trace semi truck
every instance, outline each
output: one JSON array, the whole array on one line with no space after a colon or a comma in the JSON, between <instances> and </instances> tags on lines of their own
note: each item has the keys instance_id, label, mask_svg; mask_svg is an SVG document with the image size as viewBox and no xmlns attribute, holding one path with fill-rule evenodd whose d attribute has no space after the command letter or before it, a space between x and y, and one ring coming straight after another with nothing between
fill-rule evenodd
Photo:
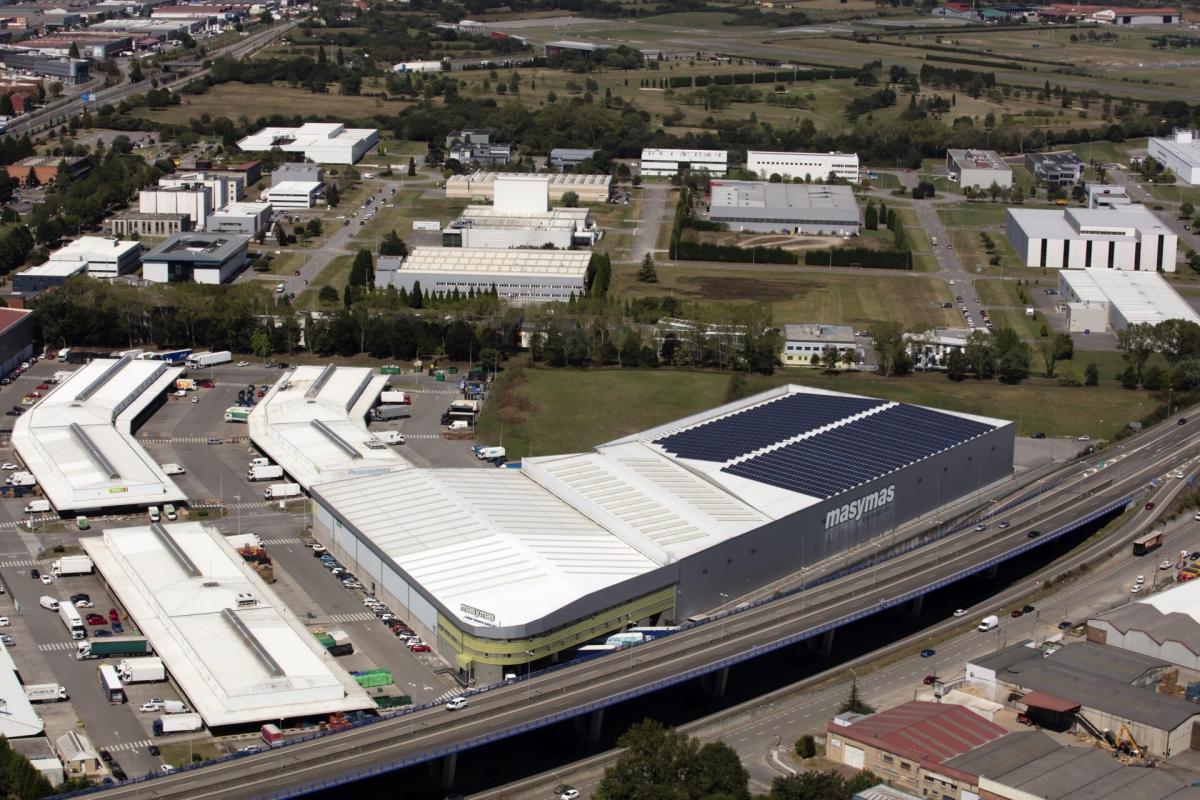
<instances>
[{"instance_id":1,"label":"semi truck","mask_svg":"<svg viewBox=\"0 0 1200 800\"><path fill-rule=\"evenodd\" d=\"M373 411L374 418L379 421L383 421L401 418L409 416L411 412L407 406L391 404L378 406Z\"/></svg>"},{"instance_id":2,"label":"semi truck","mask_svg":"<svg viewBox=\"0 0 1200 800\"><path fill-rule=\"evenodd\" d=\"M612 635L606 639L605 644L610 645L614 645L621 649L640 644L646 641L647 637L643 633L626 632Z\"/></svg>"},{"instance_id":3,"label":"semi truck","mask_svg":"<svg viewBox=\"0 0 1200 800\"><path fill-rule=\"evenodd\" d=\"M74 605L70 600L63 600L59 602L58 614L74 640L81 640L86 638L86 629L82 619Z\"/></svg>"},{"instance_id":4,"label":"semi truck","mask_svg":"<svg viewBox=\"0 0 1200 800\"><path fill-rule=\"evenodd\" d=\"M278 465L269 465L265 466L253 466L248 469L247 476L248 481L255 481L276 480L283 477L283 468Z\"/></svg>"},{"instance_id":5,"label":"semi truck","mask_svg":"<svg viewBox=\"0 0 1200 800\"><path fill-rule=\"evenodd\" d=\"M1133 555L1138 556L1144 555L1156 549L1162 545L1164 534L1164 530L1154 530L1134 540L1133 545Z\"/></svg>"},{"instance_id":6,"label":"semi truck","mask_svg":"<svg viewBox=\"0 0 1200 800\"><path fill-rule=\"evenodd\" d=\"M64 687L56 683L49 684L26 685L25 690L27 697L31 703L59 702L68 700L69 698L67 691Z\"/></svg>"},{"instance_id":7,"label":"semi truck","mask_svg":"<svg viewBox=\"0 0 1200 800\"><path fill-rule=\"evenodd\" d=\"M242 406L233 406L226 409L224 413L224 422L239 422L244 423L248 421L248 417L253 409Z\"/></svg>"},{"instance_id":8,"label":"semi truck","mask_svg":"<svg viewBox=\"0 0 1200 800\"><path fill-rule=\"evenodd\" d=\"M215 352L206 352L194 353L186 357L186 363L189 368L201 368L214 366L231 362L232 360L232 355L230 351L219 351Z\"/></svg>"},{"instance_id":9,"label":"semi truck","mask_svg":"<svg viewBox=\"0 0 1200 800\"><path fill-rule=\"evenodd\" d=\"M115 669L110 665L104 664L98 667L98 674L100 686L110 704L123 704L126 700L123 686Z\"/></svg>"},{"instance_id":10,"label":"semi truck","mask_svg":"<svg viewBox=\"0 0 1200 800\"><path fill-rule=\"evenodd\" d=\"M166 680L166 670L160 657L142 657L142 658L124 659L117 664L117 670L123 682L127 684L133 683L156 682Z\"/></svg>"},{"instance_id":11,"label":"semi truck","mask_svg":"<svg viewBox=\"0 0 1200 800\"><path fill-rule=\"evenodd\" d=\"M161 716L152 722L154 736L162 736L175 733L200 731L203 727L203 722L199 713L188 713L186 714L173 714Z\"/></svg>"},{"instance_id":12,"label":"semi truck","mask_svg":"<svg viewBox=\"0 0 1200 800\"><path fill-rule=\"evenodd\" d=\"M411 396L407 392L396 390L384 390L379 397L382 404L396 404L407 405L411 404Z\"/></svg>"},{"instance_id":13,"label":"semi truck","mask_svg":"<svg viewBox=\"0 0 1200 800\"><path fill-rule=\"evenodd\" d=\"M91 558L85 555L74 555L70 556L64 556L51 562L51 574L57 577L83 575L92 574L94 570L94 564Z\"/></svg>"},{"instance_id":14,"label":"semi truck","mask_svg":"<svg viewBox=\"0 0 1200 800\"><path fill-rule=\"evenodd\" d=\"M268 486L264 493L265 500L275 500L301 496L301 487L296 483L279 483Z\"/></svg>"},{"instance_id":15,"label":"semi truck","mask_svg":"<svg viewBox=\"0 0 1200 800\"><path fill-rule=\"evenodd\" d=\"M151 655L153 651L148 639L143 636L130 635L99 638L77 642L76 649L76 657L80 660L95 658L101 658Z\"/></svg>"}]
</instances>

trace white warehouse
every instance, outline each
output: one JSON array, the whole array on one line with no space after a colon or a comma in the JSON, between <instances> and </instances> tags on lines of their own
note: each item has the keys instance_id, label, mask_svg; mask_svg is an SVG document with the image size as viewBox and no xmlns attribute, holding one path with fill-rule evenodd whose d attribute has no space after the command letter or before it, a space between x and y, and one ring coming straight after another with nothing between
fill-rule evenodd
<instances>
[{"instance_id":1,"label":"white warehouse","mask_svg":"<svg viewBox=\"0 0 1200 800\"><path fill-rule=\"evenodd\" d=\"M957 181L961 187L972 187L986 190L994 183L1003 188L1010 187L1013 181L1012 170L997 152L988 150L960 149L947 149L946 164L951 179Z\"/></svg>"},{"instance_id":2,"label":"white warehouse","mask_svg":"<svg viewBox=\"0 0 1200 800\"><path fill-rule=\"evenodd\" d=\"M1196 132L1188 130L1175 130L1171 137L1151 137L1148 141L1148 155L1172 171L1180 182L1191 185L1200 185L1200 142Z\"/></svg>"},{"instance_id":3,"label":"white warehouse","mask_svg":"<svg viewBox=\"0 0 1200 800\"><path fill-rule=\"evenodd\" d=\"M354 164L380 141L378 129L350 129L339 123L306 123L299 127L269 127L239 141L237 146L245 152L264 152L278 148L284 152L303 153L307 159L317 163Z\"/></svg>"},{"instance_id":4,"label":"white warehouse","mask_svg":"<svg viewBox=\"0 0 1200 800\"><path fill-rule=\"evenodd\" d=\"M1075 269L1103 269L1175 272L1178 237L1163 221L1142 205L1127 205L1113 208L1095 209L1072 208L1060 209L1008 208L1005 232L1027 267Z\"/></svg>"},{"instance_id":5,"label":"white warehouse","mask_svg":"<svg viewBox=\"0 0 1200 800\"><path fill-rule=\"evenodd\" d=\"M763 180L767 180L776 173L786 180L800 179L827 180L831 174L838 178L851 182L858 182L860 173L859 155L834 152L822 153L747 151L747 170L755 173Z\"/></svg>"},{"instance_id":6,"label":"white warehouse","mask_svg":"<svg viewBox=\"0 0 1200 800\"><path fill-rule=\"evenodd\" d=\"M83 236L67 244L50 255L47 265L60 266L65 263L82 265L89 276L97 278L113 278L136 271L140 263L141 242L94 236Z\"/></svg>"},{"instance_id":7,"label":"white warehouse","mask_svg":"<svg viewBox=\"0 0 1200 800\"><path fill-rule=\"evenodd\" d=\"M728 152L721 150L697 150L644 148L641 155L640 174L644 176L672 176L683 170L698 172L703 170L714 176L725 176L728 166Z\"/></svg>"},{"instance_id":8,"label":"white warehouse","mask_svg":"<svg viewBox=\"0 0 1200 800\"><path fill-rule=\"evenodd\" d=\"M262 193L262 198L269 202L271 206L278 209L293 210L310 209L316 204L317 198L325 191L323 182L301 181L283 181L274 185Z\"/></svg>"},{"instance_id":9,"label":"white warehouse","mask_svg":"<svg viewBox=\"0 0 1200 800\"><path fill-rule=\"evenodd\" d=\"M536 250L481 248L415 247L405 259L391 267L382 258L376 272L376 287L384 288L389 285L411 292L419 282L423 292L449 293L455 290L465 294L471 290L488 291L494 286L499 296L515 303L531 303L569 300L570 296L583 297L586 293L587 272L591 257L590 251L568 250Z\"/></svg>"},{"instance_id":10,"label":"white warehouse","mask_svg":"<svg viewBox=\"0 0 1200 800\"><path fill-rule=\"evenodd\" d=\"M1134 323L1157 324L1170 319L1179 319L1200 324L1200 315L1158 273L1112 270L1064 270L1059 272L1059 294L1067 306L1069 332L1100 331L1107 329L1117 332Z\"/></svg>"}]
</instances>

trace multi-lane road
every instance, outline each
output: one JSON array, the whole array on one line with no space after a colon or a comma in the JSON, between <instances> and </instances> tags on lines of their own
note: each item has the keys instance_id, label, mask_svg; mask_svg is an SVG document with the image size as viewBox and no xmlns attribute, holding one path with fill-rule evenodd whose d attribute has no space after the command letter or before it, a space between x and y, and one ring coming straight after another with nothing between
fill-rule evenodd
<instances>
[{"instance_id":1,"label":"multi-lane road","mask_svg":"<svg viewBox=\"0 0 1200 800\"><path fill-rule=\"evenodd\" d=\"M1158 512L1143 508L1151 481L1200 454L1200 421L1182 425L1175 418L1108 451L1091 466L1069 465L1066 478L994 519L986 531L964 530L867 570L735 614L721 622L697 626L641 647L472 696L466 708L452 713L436 706L385 720L368 726L155 780L155 797L236 798L276 794L371 769L397 768L472 747L477 741L523 726L549 724L584 710L603 707L819 634L846 621L890 607L954 578L1047 540L1056 531L1099 509L1130 499L1138 506L1125 530L1138 530L1152 522ZM143 786L117 787L111 795L135 797ZM1183 482L1173 480L1157 492L1181 491Z\"/></svg>"}]
</instances>

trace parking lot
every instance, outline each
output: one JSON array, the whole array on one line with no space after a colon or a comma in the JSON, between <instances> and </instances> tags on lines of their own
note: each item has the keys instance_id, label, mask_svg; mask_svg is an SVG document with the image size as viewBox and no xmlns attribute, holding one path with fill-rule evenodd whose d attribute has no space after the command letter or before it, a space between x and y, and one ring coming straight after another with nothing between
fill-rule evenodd
<instances>
[{"instance_id":1,"label":"parking lot","mask_svg":"<svg viewBox=\"0 0 1200 800\"><path fill-rule=\"evenodd\" d=\"M346 588L309 546L307 504L297 503L283 510L262 499L266 482L247 481L247 463L259 454L249 442L245 423L224 423L223 414L247 384L273 384L282 373L260 363L201 369L188 377L210 379L213 385L179 397L169 396L136 433L139 440L157 462L182 464L185 474L172 476L188 496L190 509L181 509L181 519L199 519L229 534L256 532L274 563L274 589L294 614L311 629L345 631L355 650L336 663L351 671L384 667L392 672L394 685L369 689L370 695L409 695L416 704L456 693L453 671L432 652L412 652L363 601L374 589L368 578L362 588ZM0 578L8 590L0 598L0 614L10 618L11 651L24 684L59 683L68 690L70 701L37 705L51 739L70 729L81 729L129 776L157 770L164 761L181 764L194 754L201 758L254 743L254 731L214 742L206 733L153 738L150 725L159 713L139 713L138 706L152 699L188 701L171 682L129 685L127 704L111 705L100 689L97 674L99 660L77 660L75 644L58 614L38 606L43 594L60 600L85 592L94 607L80 609L80 614L98 613L106 624L88 625L89 638L113 628L106 622L109 608L117 609L125 634L137 631L97 574L60 578L45 586L31 571L47 572L57 546L76 553L80 536L98 535L105 528L148 524L145 512L91 516L91 530L82 533L72 522L47 513L29 516L22 511L30 498L0 498L0 528L11 534L0 539ZM394 375L391 384L413 394L410 417L370 425L372 430L399 430L406 437L401 452L417 466L492 467L474 456L470 439L444 440L440 420L451 400L460 397L456 375L439 382L425 374ZM56 371L76 367L42 360L0 391L0 404L13 405ZM10 445L11 422L0 436L0 462L19 463ZM152 744L164 747L161 757L150 754Z\"/></svg>"}]
</instances>

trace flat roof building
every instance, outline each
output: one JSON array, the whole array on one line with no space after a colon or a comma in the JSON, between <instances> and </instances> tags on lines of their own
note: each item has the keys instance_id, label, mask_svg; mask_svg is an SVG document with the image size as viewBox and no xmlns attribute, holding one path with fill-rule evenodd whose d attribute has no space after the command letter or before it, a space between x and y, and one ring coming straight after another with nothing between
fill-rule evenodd
<instances>
[{"instance_id":1,"label":"flat roof building","mask_svg":"<svg viewBox=\"0 0 1200 800\"><path fill-rule=\"evenodd\" d=\"M208 188L211 194L211 204L213 209L220 208L232 202L240 201L245 193L245 177L239 174L227 173L212 173L201 171L199 172L181 173L161 178L158 185L165 188L200 186Z\"/></svg>"},{"instance_id":2,"label":"flat roof building","mask_svg":"<svg viewBox=\"0 0 1200 800\"><path fill-rule=\"evenodd\" d=\"M296 181L282 181L278 183L273 183L271 187L263 192L261 196L275 208L289 210L309 209L315 206L318 199L324 191L324 183L320 182Z\"/></svg>"},{"instance_id":3,"label":"flat roof building","mask_svg":"<svg viewBox=\"0 0 1200 800\"><path fill-rule=\"evenodd\" d=\"M791 233L795 234L848 236L859 232L860 221L857 203L851 188L843 185L797 184L722 180L713 180L710 184L711 195L709 217L711 221L727 224L730 230Z\"/></svg>"},{"instance_id":4,"label":"flat roof building","mask_svg":"<svg viewBox=\"0 0 1200 800\"><path fill-rule=\"evenodd\" d=\"M957 181L961 187L973 187L986 190L994 183L1003 188L1012 186L1012 171L996 151L968 149L947 149L946 166L952 179Z\"/></svg>"},{"instance_id":5,"label":"flat roof building","mask_svg":"<svg viewBox=\"0 0 1200 800\"><path fill-rule=\"evenodd\" d=\"M132 435L145 412L163 399L165 393L183 371L161 361L122 359L94 359L53 388L14 423L12 445L58 512L83 511L183 502L187 497Z\"/></svg>"},{"instance_id":6,"label":"flat roof building","mask_svg":"<svg viewBox=\"0 0 1200 800\"><path fill-rule=\"evenodd\" d=\"M778 175L786 180L802 179L827 180L831 176L851 182L858 182L860 175L859 155L833 152L821 153L754 151L747 151L747 170L754 173L762 180L768 180L773 175Z\"/></svg>"},{"instance_id":7,"label":"flat roof building","mask_svg":"<svg viewBox=\"0 0 1200 800\"><path fill-rule=\"evenodd\" d=\"M446 161L455 160L461 165L470 165L499 166L510 163L512 156L512 144L503 143L454 142L446 153Z\"/></svg>"},{"instance_id":8,"label":"flat roof building","mask_svg":"<svg viewBox=\"0 0 1200 800\"><path fill-rule=\"evenodd\" d=\"M9 745L13 750L26 758L35 769L42 774L53 787L57 787L64 782L65 777L63 764L54 750L48 738L41 736L22 739L9 738Z\"/></svg>"},{"instance_id":9,"label":"flat roof building","mask_svg":"<svg viewBox=\"0 0 1200 800\"><path fill-rule=\"evenodd\" d=\"M87 273L87 263L79 261L49 261L39 265L34 266L12 275L12 288L14 292L36 294L51 288L63 285L68 278Z\"/></svg>"},{"instance_id":10,"label":"flat roof building","mask_svg":"<svg viewBox=\"0 0 1200 800\"><path fill-rule=\"evenodd\" d=\"M104 530L104 535L80 540L104 581L150 641L172 676L209 728L271 721L309 719L334 713L373 708L374 702L243 560L216 529L194 522Z\"/></svg>"},{"instance_id":11,"label":"flat roof building","mask_svg":"<svg viewBox=\"0 0 1200 800\"><path fill-rule=\"evenodd\" d=\"M1130 205L1132 201L1127 193L1126 187L1117 185L1105 185L1091 184L1087 188L1088 207L1092 209L1111 208Z\"/></svg>"},{"instance_id":12,"label":"flat roof building","mask_svg":"<svg viewBox=\"0 0 1200 800\"><path fill-rule=\"evenodd\" d=\"M1072 150L1043 153L1027 153L1025 157L1026 168L1039 180L1061 187L1072 187L1082 179L1085 163Z\"/></svg>"},{"instance_id":13,"label":"flat roof building","mask_svg":"<svg viewBox=\"0 0 1200 800\"><path fill-rule=\"evenodd\" d=\"M144 238L162 238L173 234L191 230L192 226L190 213L126 211L109 220L112 235L119 237L137 235Z\"/></svg>"},{"instance_id":14,"label":"flat roof building","mask_svg":"<svg viewBox=\"0 0 1200 800\"><path fill-rule=\"evenodd\" d=\"M37 184L45 185L58 180L60 168L65 165L68 177L73 180L87 175L90 170L90 163L86 158L78 157L30 156L4 167L10 178L25 186L31 185L29 178L31 172Z\"/></svg>"},{"instance_id":15,"label":"flat roof building","mask_svg":"<svg viewBox=\"0 0 1200 800\"><path fill-rule=\"evenodd\" d=\"M816 323L804 323L800 324L785 324L784 329L784 348L781 358L785 366L809 366L820 362L826 347L833 347L840 352L852 348L858 357L860 350L853 327L846 325L832 325ZM812 361L815 355L817 362Z\"/></svg>"},{"instance_id":16,"label":"flat roof building","mask_svg":"<svg viewBox=\"0 0 1200 800\"><path fill-rule=\"evenodd\" d=\"M162 283L188 281L210 284L221 284L232 278L245 264L247 260L249 237L241 235L193 232L175 234L143 256L143 278L148 281Z\"/></svg>"},{"instance_id":17,"label":"flat roof building","mask_svg":"<svg viewBox=\"0 0 1200 800\"><path fill-rule=\"evenodd\" d=\"M1143 205L1128 205L1111 208L1088 209L1080 208L1050 209L1009 208L1006 215L1005 232L1026 266L1061 269L1129 270L1151 272L1174 272L1176 268L1178 236L1158 217Z\"/></svg>"},{"instance_id":18,"label":"flat roof building","mask_svg":"<svg viewBox=\"0 0 1200 800\"><path fill-rule=\"evenodd\" d=\"M270 184L272 188L281 183L296 181L308 183L319 183L323 181L324 175L324 169L320 164L310 163L300 163L286 162L275 166L270 174Z\"/></svg>"},{"instance_id":19,"label":"flat roof building","mask_svg":"<svg viewBox=\"0 0 1200 800\"><path fill-rule=\"evenodd\" d=\"M114 238L94 236L83 236L68 243L50 255L49 263L59 263L82 264L90 277L101 278L116 278L136 271L143 248L140 242L133 240L122 241Z\"/></svg>"},{"instance_id":20,"label":"flat roof building","mask_svg":"<svg viewBox=\"0 0 1200 800\"><path fill-rule=\"evenodd\" d=\"M249 152L264 152L278 148L284 152L303 153L307 159L317 163L355 164L373 147L378 144L379 134L377 129L360 129L346 128L342 123L320 123L310 122L297 127L269 127L239 141L238 146L241 150Z\"/></svg>"},{"instance_id":21,"label":"flat roof building","mask_svg":"<svg viewBox=\"0 0 1200 800\"><path fill-rule=\"evenodd\" d=\"M25 689L20 680L18 672L7 646L0 644L0 700L4 705L4 713L0 715L0 734L9 739L36 736L44 731L43 721L31 705Z\"/></svg>"},{"instance_id":22,"label":"flat roof building","mask_svg":"<svg viewBox=\"0 0 1200 800\"><path fill-rule=\"evenodd\" d=\"M208 216L215 209L212 192L208 187L201 184L184 184L170 187L159 186L142 189L138 195L138 210L143 213L156 214L187 214L192 229L202 230L207 223Z\"/></svg>"},{"instance_id":23,"label":"flat roof building","mask_svg":"<svg viewBox=\"0 0 1200 800\"><path fill-rule=\"evenodd\" d=\"M592 148L552 148L548 157L548 164L552 167L559 170L575 168L581 166L583 162L594 157L598 149Z\"/></svg>"},{"instance_id":24,"label":"flat roof building","mask_svg":"<svg viewBox=\"0 0 1200 800\"><path fill-rule=\"evenodd\" d=\"M0 373L6 374L33 354L33 342L34 328L31 310L20 308L0 308Z\"/></svg>"},{"instance_id":25,"label":"flat roof building","mask_svg":"<svg viewBox=\"0 0 1200 800\"><path fill-rule=\"evenodd\" d=\"M380 442L366 427L365 418L388 382L388 376L373 374L369 368L321 366L299 366L284 375L254 408L247 421L251 440L306 491L318 483L358 476L375 475L409 467L409 463L393 449Z\"/></svg>"},{"instance_id":26,"label":"flat roof building","mask_svg":"<svg viewBox=\"0 0 1200 800\"><path fill-rule=\"evenodd\" d=\"M557 208L541 211L509 211L493 206L468 206L458 218L443 230L443 242L444 246L481 249L516 248L536 249L550 246L563 250L575 247L591 247L597 239L599 232L592 222L587 208Z\"/></svg>"},{"instance_id":27,"label":"flat roof building","mask_svg":"<svg viewBox=\"0 0 1200 800\"><path fill-rule=\"evenodd\" d=\"M676 149L644 148L641 155L640 166L640 174L644 176L669 176L677 174L683 170L698 172L703 171L715 176L725 176L728 166L728 152L723 150L698 150Z\"/></svg>"},{"instance_id":28,"label":"flat roof building","mask_svg":"<svg viewBox=\"0 0 1200 800\"><path fill-rule=\"evenodd\" d=\"M1173 172L1179 181L1188 185L1200 185L1200 138L1194 130L1177 130L1169 137L1149 137L1147 149L1148 155Z\"/></svg>"},{"instance_id":29,"label":"flat roof building","mask_svg":"<svg viewBox=\"0 0 1200 800\"><path fill-rule=\"evenodd\" d=\"M214 233L239 234L253 237L268 230L271 223L273 207L270 202L235 202L229 204L210 215L207 226L208 231Z\"/></svg>"},{"instance_id":30,"label":"flat roof building","mask_svg":"<svg viewBox=\"0 0 1200 800\"><path fill-rule=\"evenodd\" d=\"M1171 319L1180 319L1200 324L1200 314L1159 275L1155 273L1108 270L1064 270L1059 272L1059 294L1067 306L1069 331L1076 332L1086 329L1098 332L1106 328L1116 332L1133 323L1147 323L1153 325Z\"/></svg>"},{"instance_id":31,"label":"flat roof building","mask_svg":"<svg viewBox=\"0 0 1200 800\"><path fill-rule=\"evenodd\" d=\"M537 250L455 247L415 247L396 270L376 276L389 278L393 286L411 292L418 282L423 292L451 293L456 289L462 294L471 291L488 291L495 287L500 297L517 304L568 300L572 294L579 298L586 294L587 272L591 257L590 251L554 250Z\"/></svg>"},{"instance_id":32,"label":"flat roof building","mask_svg":"<svg viewBox=\"0 0 1200 800\"><path fill-rule=\"evenodd\" d=\"M605 202L610 196L612 178L608 175L555 173L536 176L547 179L547 197L550 203L561 202L567 192L574 192L582 202L589 203ZM497 181L515 177L528 177L528 174L477 171L471 174L453 175L446 181L446 197L484 200L493 200Z\"/></svg>"}]
</instances>

